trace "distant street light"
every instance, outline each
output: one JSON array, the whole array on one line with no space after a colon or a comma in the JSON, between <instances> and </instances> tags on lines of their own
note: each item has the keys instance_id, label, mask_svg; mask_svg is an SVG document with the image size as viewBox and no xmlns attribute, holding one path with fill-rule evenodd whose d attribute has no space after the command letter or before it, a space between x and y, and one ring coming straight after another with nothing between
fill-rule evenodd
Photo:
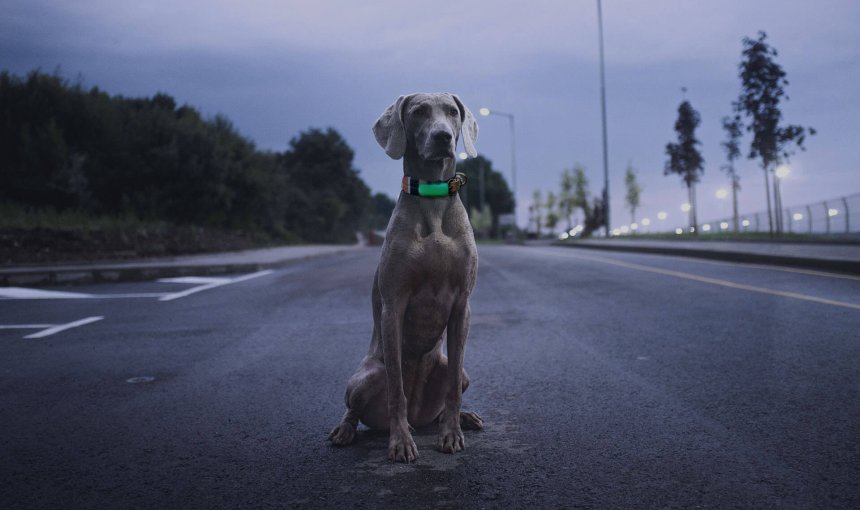
<instances>
[{"instance_id":1,"label":"distant street light","mask_svg":"<svg viewBox=\"0 0 860 510\"><path fill-rule=\"evenodd\" d=\"M517 194L516 173L516 159L515 124L514 115L510 113L507 113L491 110L485 107L479 109L480 115L485 116L494 115L506 117L509 121L511 141L511 164L512 188L514 207L514 214L516 215Z\"/></svg>"},{"instance_id":2,"label":"distant street light","mask_svg":"<svg viewBox=\"0 0 860 510\"><path fill-rule=\"evenodd\" d=\"M724 199L728 196L728 192L725 188L721 188L717 190L715 194L716 198L720 199Z\"/></svg>"},{"instance_id":3,"label":"distant street light","mask_svg":"<svg viewBox=\"0 0 860 510\"><path fill-rule=\"evenodd\" d=\"M680 208L682 212L689 212L691 208L691 204L687 202L681 204Z\"/></svg>"},{"instance_id":4,"label":"distant street light","mask_svg":"<svg viewBox=\"0 0 860 510\"><path fill-rule=\"evenodd\" d=\"M776 168L775 173L776 177L780 178L781 179L787 177L791 172L790 167L787 165L781 165Z\"/></svg>"},{"instance_id":5,"label":"distant street light","mask_svg":"<svg viewBox=\"0 0 860 510\"><path fill-rule=\"evenodd\" d=\"M668 215L667 214L665 211L661 211L657 213L657 216L659 220L666 220Z\"/></svg>"},{"instance_id":6,"label":"distant street light","mask_svg":"<svg viewBox=\"0 0 860 510\"><path fill-rule=\"evenodd\" d=\"M464 152L460 152L462 153L459 153L459 157L461 160L465 160L468 158L468 154Z\"/></svg>"}]
</instances>

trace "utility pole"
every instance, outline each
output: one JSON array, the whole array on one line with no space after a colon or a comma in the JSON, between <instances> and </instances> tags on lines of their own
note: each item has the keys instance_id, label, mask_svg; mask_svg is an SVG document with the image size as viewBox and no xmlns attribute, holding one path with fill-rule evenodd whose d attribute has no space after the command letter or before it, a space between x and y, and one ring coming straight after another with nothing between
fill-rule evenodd
<instances>
[{"instance_id":1,"label":"utility pole","mask_svg":"<svg viewBox=\"0 0 860 510\"><path fill-rule=\"evenodd\" d=\"M600 75L600 79L602 126L603 161L604 171L604 178L603 201L605 236L609 237L610 228L609 213L610 215L609 200L608 154L607 141L607 131L606 110L604 60L603 35L602 13L601 0L597 0L599 35Z\"/></svg>"}]
</instances>

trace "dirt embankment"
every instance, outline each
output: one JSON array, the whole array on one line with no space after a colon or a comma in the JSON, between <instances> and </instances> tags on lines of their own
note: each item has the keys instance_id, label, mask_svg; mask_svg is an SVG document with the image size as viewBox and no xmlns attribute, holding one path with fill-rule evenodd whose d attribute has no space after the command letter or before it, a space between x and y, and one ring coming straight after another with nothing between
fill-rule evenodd
<instances>
[{"instance_id":1,"label":"dirt embankment","mask_svg":"<svg viewBox=\"0 0 860 510\"><path fill-rule=\"evenodd\" d=\"M150 227L101 228L97 227L63 228L18 228L8 227L0 228L0 265L12 265L65 262L84 262L106 260L117 260L248 249L275 244L285 244L285 240L274 240L259 234L222 230L192 226L163 225Z\"/></svg>"}]
</instances>

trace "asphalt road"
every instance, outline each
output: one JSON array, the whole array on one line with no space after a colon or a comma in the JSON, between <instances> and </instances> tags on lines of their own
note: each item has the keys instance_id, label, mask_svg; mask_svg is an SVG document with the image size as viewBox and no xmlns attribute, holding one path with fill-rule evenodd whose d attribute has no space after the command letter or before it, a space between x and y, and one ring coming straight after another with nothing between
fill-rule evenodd
<instances>
[{"instance_id":1,"label":"asphalt road","mask_svg":"<svg viewBox=\"0 0 860 510\"><path fill-rule=\"evenodd\" d=\"M342 415L344 385L367 348L372 326L369 293L379 250L369 249L321 258L235 280L191 280L62 288L55 290L83 294L74 299L21 299L23 292L0 302L0 508L575 508L859 508L860 497L860 278L678 258L539 247L482 246L466 363L472 382L463 405L485 417L486 430L466 433L466 452L449 456L435 450L436 432L432 427L415 434L421 457L414 465L392 465L387 459L387 435L362 429L354 446L330 447L325 437Z\"/></svg>"}]
</instances>

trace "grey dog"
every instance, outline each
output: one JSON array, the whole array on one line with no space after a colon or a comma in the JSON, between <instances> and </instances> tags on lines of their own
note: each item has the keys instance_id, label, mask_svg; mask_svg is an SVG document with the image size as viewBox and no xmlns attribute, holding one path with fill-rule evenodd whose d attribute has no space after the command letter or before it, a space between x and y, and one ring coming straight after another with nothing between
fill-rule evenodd
<instances>
[{"instance_id":1,"label":"grey dog","mask_svg":"<svg viewBox=\"0 0 860 510\"><path fill-rule=\"evenodd\" d=\"M403 188L389 222L372 290L373 330L369 351L348 383L345 397L347 410L340 423L328 436L335 445L347 445L353 441L359 420L369 427L389 431L389 459L398 462L411 462L418 458L418 451L411 434L412 426L421 427L439 421L438 445L441 452L454 453L464 449L463 429L482 429L484 420L476 413L461 411L462 394L469 385L469 379L463 368L464 352L470 321L469 298L475 284L477 272L477 255L473 232L465 209L456 191L463 182L460 175L455 176L455 151L461 134L467 154L474 157L478 126L471 112L456 95L444 93L400 96L383 112L373 127L375 138L393 160L403 158ZM450 192L428 197L423 190L444 189L446 181ZM447 357L442 353L443 336L447 337Z\"/></svg>"}]
</instances>

